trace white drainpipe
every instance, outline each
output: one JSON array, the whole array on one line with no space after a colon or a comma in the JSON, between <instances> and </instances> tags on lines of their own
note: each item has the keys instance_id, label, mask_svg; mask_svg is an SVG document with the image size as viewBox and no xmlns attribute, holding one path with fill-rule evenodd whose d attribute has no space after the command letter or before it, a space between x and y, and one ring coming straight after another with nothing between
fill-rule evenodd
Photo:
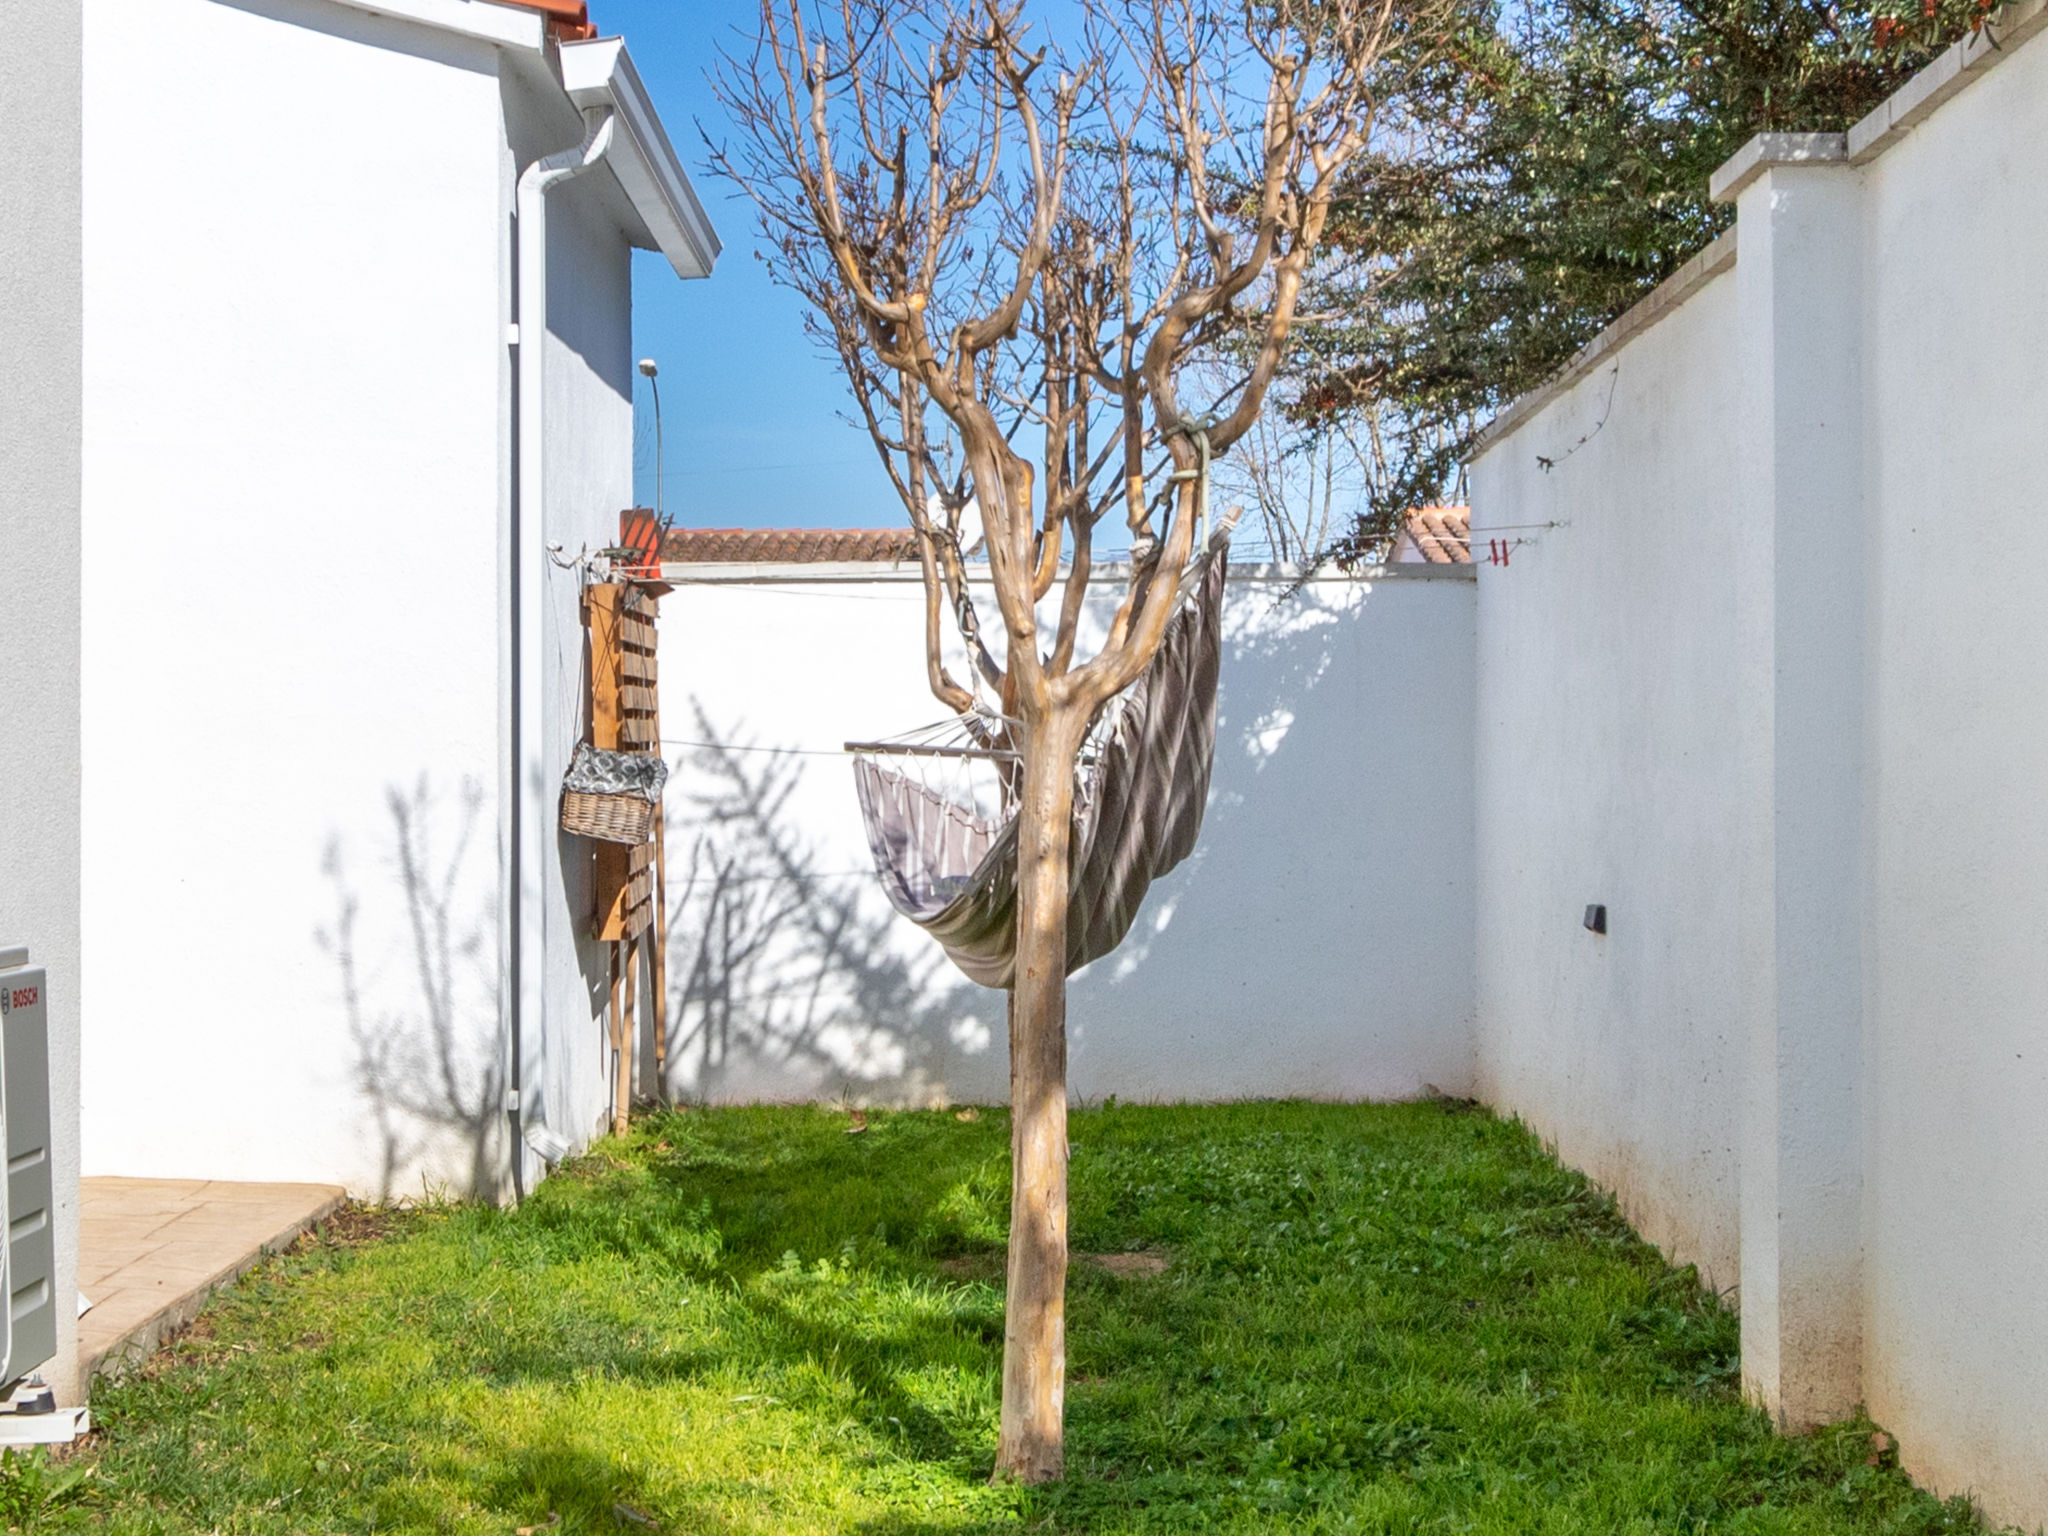
<instances>
[{"instance_id":1,"label":"white drainpipe","mask_svg":"<svg viewBox=\"0 0 2048 1536\"><path fill-rule=\"evenodd\" d=\"M530 164L517 182L517 488L508 545L512 635L506 715L510 730L508 783L500 800L505 866L505 996L508 1007L508 1112L514 1189L523 1195L523 1159L532 1138L558 1158L563 1145L553 1127L525 1129L522 1042L528 1020L544 1038L546 1008L542 965L546 928L543 852L552 824L548 799L550 765L542 760L545 574L544 343L547 330L546 194L550 188L599 164L610 147L615 123L610 109L587 108L583 142Z\"/></svg>"}]
</instances>

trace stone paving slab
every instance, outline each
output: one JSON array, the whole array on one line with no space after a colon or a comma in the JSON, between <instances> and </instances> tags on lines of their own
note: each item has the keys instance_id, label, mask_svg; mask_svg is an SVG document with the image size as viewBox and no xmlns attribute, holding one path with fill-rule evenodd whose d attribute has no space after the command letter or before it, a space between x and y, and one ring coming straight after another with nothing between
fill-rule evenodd
<instances>
[{"instance_id":1,"label":"stone paving slab","mask_svg":"<svg viewBox=\"0 0 2048 1536\"><path fill-rule=\"evenodd\" d=\"M266 1253L278 1251L333 1213L346 1197L340 1186L102 1177L81 1179L79 1285L92 1306L79 1321L81 1380L117 1375L146 1357L195 1316L214 1292L230 1284Z\"/></svg>"}]
</instances>

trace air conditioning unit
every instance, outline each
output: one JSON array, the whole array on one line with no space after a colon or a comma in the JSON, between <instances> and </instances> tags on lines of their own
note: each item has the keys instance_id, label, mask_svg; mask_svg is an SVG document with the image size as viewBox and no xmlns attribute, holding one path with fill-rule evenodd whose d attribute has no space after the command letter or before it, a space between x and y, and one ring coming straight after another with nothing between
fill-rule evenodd
<instances>
[{"instance_id":1,"label":"air conditioning unit","mask_svg":"<svg viewBox=\"0 0 2048 1536\"><path fill-rule=\"evenodd\" d=\"M7 1300L0 1312L0 1397L31 1372L51 1360L57 1351L49 1067L45 971L30 967L26 948L0 948L0 1113L0 1140L6 1152L6 1178L0 1182L0 1229L6 1233L0 1248L0 1292Z\"/></svg>"}]
</instances>

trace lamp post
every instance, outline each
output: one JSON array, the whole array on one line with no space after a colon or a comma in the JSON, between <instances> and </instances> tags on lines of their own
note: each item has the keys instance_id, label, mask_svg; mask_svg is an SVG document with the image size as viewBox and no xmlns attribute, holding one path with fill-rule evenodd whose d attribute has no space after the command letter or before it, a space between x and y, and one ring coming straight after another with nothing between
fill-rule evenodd
<instances>
[{"instance_id":1,"label":"lamp post","mask_svg":"<svg viewBox=\"0 0 2048 1536\"><path fill-rule=\"evenodd\" d=\"M638 364L638 371L649 379L652 390L656 421L657 457L655 509L658 529L665 534L667 526L662 514L663 490L662 420L657 377L658 371L656 361L651 358L642 358Z\"/></svg>"}]
</instances>

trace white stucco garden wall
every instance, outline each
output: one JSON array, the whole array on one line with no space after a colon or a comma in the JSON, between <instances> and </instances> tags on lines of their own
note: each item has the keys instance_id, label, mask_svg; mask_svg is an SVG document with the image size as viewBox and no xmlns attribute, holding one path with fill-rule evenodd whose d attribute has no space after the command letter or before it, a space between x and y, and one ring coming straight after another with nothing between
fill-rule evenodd
<instances>
[{"instance_id":1,"label":"white stucco garden wall","mask_svg":"<svg viewBox=\"0 0 2048 1536\"><path fill-rule=\"evenodd\" d=\"M2048 916L2048 815L2033 792L2048 741L2048 631L2037 589L2048 453L2032 424L2048 404L2048 308L2022 278L2048 249L2048 13L2029 3L1957 49L1848 135L1764 136L1715 178L1740 215L1734 236L1594 346L1566 378L1506 414L1471 467L1475 527L1546 522L1508 568L1482 571L1478 620L1478 1076L1484 1097L1523 1115L1617 1193L1647 1235L1740 1293L1745 1387L1794 1427L1866 1408L1898 1437L1905 1467L1940 1493L1972 1493L1996 1524L2048 1525L2048 1318L2039 1277L2048 1266L2048 969L2037 937ZM1605 939L1575 927L1589 901L1609 903Z\"/></svg>"},{"instance_id":2,"label":"white stucco garden wall","mask_svg":"<svg viewBox=\"0 0 2048 1536\"><path fill-rule=\"evenodd\" d=\"M564 99L542 111L487 43L312 0L87 0L86 124L85 853L87 1171L342 1182L367 1195L499 1189L505 1163L498 957L501 592L499 535L513 496L510 345L513 180L524 157L578 140L582 124ZM551 200L548 538L569 550L610 541L631 488L627 242L603 207L568 190ZM546 700L557 761L566 761L583 684L575 573L551 571ZM566 1041L588 1045L594 1011L572 943L551 961ZM574 1091L596 1103L602 1073L563 1048Z\"/></svg>"},{"instance_id":3,"label":"white stucco garden wall","mask_svg":"<svg viewBox=\"0 0 2048 1536\"><path fill-rule=\"evenodd\" d=\"M0 143L14 148L0 160L0 582L6 586L0 601L0 946L28 945L32 963L47 970L56 1296L76 1292L81 984L79 858L81 808L79 711L83 298L80 206L82 19L77 0L41 9L0 51ZM57 1307L59 1354L47 1377L67 1402L76 1402L76 1327L72 1308Z\"/></svg>"},{"instance_id":4,"label":"white stucco garden wall","mask_svg":"<svg viewBox=\"0 0 2048 1536\"><path fill-rule=\"evenodd\" d=\"M1472 587L1468 572L1414 567L1367 580L1319 579L1288 598L1284 579L1235 574L1228 590L1216 772L1199 849L1154 889L1124 946L1073 978L1069 1008L1071 1086L1080 1097L1176 1100L1288 1095L1381 1099L1470 1092L1472 1080ZM663 730L672 763L668 839L673 1090L718 1101L850 1097L881 1102L1000 1101L1008 1091L1002 996L967 984L919 929L890 912L875 880L842 743L890 736L943 716L923 682L921 590L912 569L848 580L786 571L773 580L703 582L684 578L662 607ZM1091 601L1106 612L1118 589L1102 584Z\"/></svg>"},{"instance_id":5,"label":"white stucco garden wall","mask_svg":"<svg viewBox=\"0 0 2048 1536\"><path fill-rule=\"evenodd\" d=\"M1479 567L1477 738L1479 1085L1489 1103L1521 1117L1615 1194L1640 1231L1721 1290L1737 1284L1742 1047L1767 979L1769 616L1758 595L1771 553L1728 471L1741 431L1742 356L1735 344L1733 274L1726 272L1472 464L1475 539L1526 539L1503 567ZM1582 926L1585 907L1608 907L1605 936Z\"/></svg>"},{"instance_id":6,"label":"white stucco garden wall","mask_svg":"<svg viewBox=\"0 0 2048 1536\"><path fill-rule=\"evenodd\" d=\"M2032 274L2048 252L2048 37L2037 37L1961 93L1865 171L1870 652L1866 965L1866 1390L1872 1413L1898 1433L1912 1471L1943 1490L1980 1489L1995 1512L2031 1529L2048 1521L2048 997L2048 809L2039 792L2048 752L2048 617L2039 580L2048 558L2048 304Z\"/></svg>"}]
</instances>

